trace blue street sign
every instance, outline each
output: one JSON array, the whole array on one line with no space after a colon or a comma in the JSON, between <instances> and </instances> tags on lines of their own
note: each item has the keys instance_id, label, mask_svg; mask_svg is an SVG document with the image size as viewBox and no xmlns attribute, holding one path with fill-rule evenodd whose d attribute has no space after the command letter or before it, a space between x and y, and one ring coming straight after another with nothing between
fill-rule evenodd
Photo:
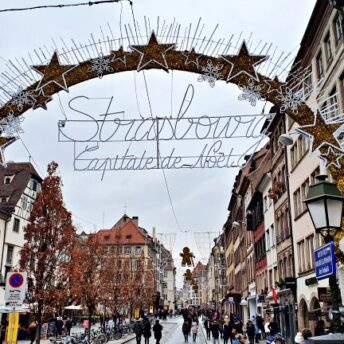
<instances>
[{"instance_id":1,"label":"blue street sign","mask_svg":"<svg viewBox=\"0 0 344 344\"><path fill-rule=\"evenodd\" d=\"M336 273L336 262L334 250L334 245L333 241L332 241L327 244L316 249L314 253L315 265L315 269L316 277L318 280L330 277Z\"/></svg>"}]
</instances>

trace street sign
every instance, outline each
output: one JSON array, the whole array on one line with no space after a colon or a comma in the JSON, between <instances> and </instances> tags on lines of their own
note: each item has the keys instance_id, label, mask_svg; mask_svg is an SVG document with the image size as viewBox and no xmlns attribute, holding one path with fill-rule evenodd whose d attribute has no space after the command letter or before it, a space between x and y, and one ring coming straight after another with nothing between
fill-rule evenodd
<instances>
[{"instance_id":1,"label":"street sign","mask_svg":"<svg viewBox=\"0 0 344 344\"><path fill-rule=\"evenodd\" d=\"M26 273L20 272L8 272L6 278L5 301L8 306L12 306L13 307L22 305L25 298L26 289L27 281L27 277Z\"/></svg>"},{"instance_id":2,"label":"street sign","mask_svg":"<svg viewBox=\"0 0 344 344\"><path fill-rule=\"evenodd\" d=\"M315 264L315 270L316 276L318 280L322 279L327 278L335 274L336 274L336 261L334 251L334 245L333 241L332 241L327 244L315 250L314 254Z\"/></svg>"}]
</instances>

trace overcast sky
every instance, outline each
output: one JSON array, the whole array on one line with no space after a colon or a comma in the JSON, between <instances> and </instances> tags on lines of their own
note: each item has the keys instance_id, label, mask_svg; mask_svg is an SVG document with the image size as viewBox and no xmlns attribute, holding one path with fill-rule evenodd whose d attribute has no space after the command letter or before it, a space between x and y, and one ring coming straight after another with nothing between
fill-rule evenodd
<instances>
[{"instance_id":1,"label":"overcast sky","mask_svg":"<svg viewBox=\"0 0 344 344\"><path fill-rule=\"evenodd\" d=\"M151 232L153 225L168 247L172 237L169 233L176 233L176 241L173 248L174 256L178 256L183 246L189 246L195 252L197 260L205 257L214 232L220 233L227 216L227 208L234 179L238 169L184 170L167 170L165 174L179 226L174 217L161 170L149 171L139 171L107 172L101 182L101 172L74 172L73 167L73 145L69 143L59 143L57 139L57 122L64 118L63 111L69 119L74 115L67 104L74 97L105 98L114 97L112 111L125 111L125 118L136 118L140 109L144 117L150 115L142 73L129 72L93 80L71 88L69 93L60 91L61 107L56 94L46 110L27 111L23 125L24 132L21 136L40 172L44 177L47 165L52 159L59 163L64 186L63 190L66 206L73 213L75 222L79 228L88 232L95 229L111 227L123 214L125 207L129 216L139 216L140 225ZM316 0L240 0L199 1L181 0L168 1L154 0L133 1L134 15L144 28L144 16L150 19L152 28L156 26L158 16L160 24L165 20L167 24L175 19L185 27L191 22L194 29L200 17L205 25L204 33L209 36L215 26L219 24L215 38L229 37L233 34L255 42L273 43L281 51L296 53ZM2 60L20 58L45 45L51 50L53 38L61 46L60 37L69 43L71 38L78 42L87 43L91 33L97 38L101 38L101 27L108 32L108 22L115 37L120 37L119 23L132 23L132 15L128 1L122 3L59 9L46 9L33 11L0 13L0 56ZM259 103L254 107L237 100L239 93L237 87L218 82L213 89L205 82L197 82L197 76L178 72L168 74L162 71L146 71L153 116L169 116L176 113L188 85L193 84L195 91L194 101L189 110L189 115L226 115L242 113L249 114L261 113L264 103ZM0 8L33 6L41 4L59 4L84 2L75 0L13 0L1 1ZM30 158L22 143L18 141L5 151L7 160L26 161ZM106 99L101 103L90 104L92 113L106 109ZM202 237L202 249L199 241L196 246L194 232L206 232ZM134 91L136 77L138 104ZM173 84L173 94L171 103L171 84ZM240 150L241 141L235 143ZM181 262L175 261L178 268ZM5 70L2 64L0 71Z\"/></svg>"}]
</instances>

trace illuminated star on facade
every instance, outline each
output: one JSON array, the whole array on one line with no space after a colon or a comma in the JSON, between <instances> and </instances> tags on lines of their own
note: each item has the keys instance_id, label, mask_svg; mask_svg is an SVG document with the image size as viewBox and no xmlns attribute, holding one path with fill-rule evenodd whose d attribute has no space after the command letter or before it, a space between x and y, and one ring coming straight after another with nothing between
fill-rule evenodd
<instances>
[{"instance_id":1,"label":"illuminated star on facade","mask_svg":"<svg viewBox=\"0 0 344 344\"><path fill-rule=\"evenodd\" d=\"M226 82L228 82L232 79L240 75L245 74L249 77L259 82L259 78L254 67L263 62L267 59L267 56L255 55L250 55L247 48L245 41L243 42L238 55L221 55L221 57L226 63L230 65L230 71L228 74Z\"/></svg>"},{"instance_id":2,"label":"illuminated star on facade","mask_svg":"<svg viewBox=\"0 0 344 344\"><path fill-rule=\"evenodd\" d=\"M339 169L341 168L341 165L339 161L341 159L344 157L344 153L336 148L332 147L333 146L328 146L328 148L326 152L321 154L320 157L320 159L324 161L324 168L327 169L332 165Z\"/></svg>"},{"instance_id":3,"label":"illuminated star on facade","mask_svg":"<svg viewBox=\"0 0 344 344\"><path fill-rule=\"evenodd\" d=\"M53 55L49 64L47 65L40 65L32 66L32 68L42 75L44 76L40 81L37 87L37 90L41 89L48 84L53 83L57 85L63 89L68 92L68 88L65 76L69 72L78 65L61 65L59 59L57 52L55 51Z\"/></svg>"},{"instance_id":4,"label":"illuminated star on facade","mask_svg":"<svg viewBox=\"0 0 344 344\"><path fill-rule=\"evenodd\" d=\"M325 144L329 145L337 149L341 149L339 148L338 143L333 134L341 125L337 123L331 124L325 124L324 120L320 114L316 113L314 116L314 124L305 125L293 130L298 133L305 136L311 140L311 144L310 148L312 154L316 149L321 147ZM314 137L319 137L320 134L324 138L324 142L318 143L315 147L314 142Z\"/></svg>"},{"instance_id":5,"label":"illuminated star on facade","mask_svg":"<svg viewBox=\"0 0 344 344\"><path fill-rule=\"evenodd\" d=\"M131 45L130 48L137 52L141 55L137 70L138 71L145 69L156 67L157 64L160 68L168 72L168 65L166 59L166 53L171 50L175 48L175 44L159 44L155 35L153 31L149 40L148 45Z\"/></svg>"}]
</instances>

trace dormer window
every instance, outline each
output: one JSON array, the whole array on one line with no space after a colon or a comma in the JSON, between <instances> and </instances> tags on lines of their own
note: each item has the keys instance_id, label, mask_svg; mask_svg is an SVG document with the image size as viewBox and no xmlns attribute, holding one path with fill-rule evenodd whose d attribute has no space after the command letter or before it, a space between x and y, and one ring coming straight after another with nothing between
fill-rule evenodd
<instances>
[{"instance_id":1,"label":"dormer window","mask_svg":"<svg viewBox=\"0 0 344 344\"><path fill-rule=\"evenodd\" d=\"M8 202L8 197L1 197L1 203L5 203Z\"/></svg>"},{"instance_id":2,"label":"dormer window","mask_svg":"<svg viewBox=\"0 0 344 344\"><path fill-rule=\"evenodd\" d=\"M4 179L4 184L10 184L12 182L13 178L13 176L5 176Z\"/></svg>"},{"instance_id":3,"label":"dormer window","mask_svg":"<svg viewBox=\"0 0 344 344\"><path fill-rule=\"evenodd\" d=\"M104 239L108 241L109 239L110 241L110 235L106 235L105 234Z\"/></svg>"}]
</instances>

